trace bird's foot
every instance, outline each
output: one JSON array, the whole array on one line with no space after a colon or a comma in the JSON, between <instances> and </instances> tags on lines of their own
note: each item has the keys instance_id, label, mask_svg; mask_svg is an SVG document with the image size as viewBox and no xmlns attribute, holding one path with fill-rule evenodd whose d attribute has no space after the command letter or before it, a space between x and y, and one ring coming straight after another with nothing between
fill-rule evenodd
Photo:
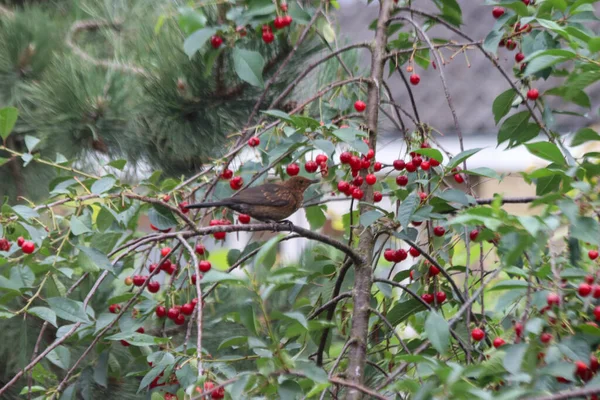
<instances>
[{"instance_id":1,"label":"bird's foot","mask_svg":"<svg viewBox=\"0 0 600 400\"><path fill-rule=\"evenodd\" d=\"M289 229L288 230L292 231L294 226L292 222L288 220L283 220L278 222L280 223L278 224L287 225L285 226Z\"/></svg>"}]
</instances>

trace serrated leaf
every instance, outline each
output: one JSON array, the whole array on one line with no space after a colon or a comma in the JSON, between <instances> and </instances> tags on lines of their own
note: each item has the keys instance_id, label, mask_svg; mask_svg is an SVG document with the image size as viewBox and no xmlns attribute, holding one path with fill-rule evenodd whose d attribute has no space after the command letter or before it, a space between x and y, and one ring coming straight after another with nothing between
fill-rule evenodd
<instances>
[{"instance_id":1,"label":"serrated leaf","mask_svg":"<svg viewBox=\"0 0 600 400\"><path fill-rule=\"evenodd\" d=\"M296 368L301 371L310 379L314 381L319 383L323 383L328 382L328 377L326 372L321 368L317 366L314 362L308 361L296 360Z\"/></svg>"},{"instance_id":2,"label":"serrated leaf","mask_svg":"<svg viewBox=\"0 0 600 400\"><path fill-rule=\"evenodd\" d=\"M524 74L525 77L530 76L540 71L562 62L567 61L576 57L576 54L570 51L561 49L553 49L549 50L544 50L536 52L527 57L523 62L527 64Z\"/></svg>"},{"instance_id":3,"label":"serrated leaf","mask_svg":"<svg viewBox=\"0 0 600 400\"><path fill-rule=\"evenodd\" d=\"M204 28L196 31L186 38L183 46L185 54L191 59L195 54L198 51L202 48L205 44L218 30L214 28Z\"/></svg>"},{"instance_id":4,"label":"serrated leaf","mask_svg":"<svg viewBox=\"0 0 600 400\"><path fill-rule=\"evenodd\" d=\"M27 310L28 313L38 317L43 320L48 322L54 326L54 327L58 327L56 319L56 313L52 310L46 307L33 307Z\"/></svg>"},{"instance_id":5,"label":"serrated leaf","mask_svg":"<svg viewBox=\"0 0 600 400\"><path fill-rule=\"evenodd\" d=\"M299 323L304 329L308 330L308 322L306 318L302 313L295 311L290 311L292 312L287 312L283 313L284 316Z\"/></svg>"},{"instance_id":6,"label":"serrated leaf","mask_svg":"<svg viewBox=\"0 0 600 400\"><path fill-rule=\"evenodd\" d=\"M263 71L265 64L264 58L262 56L259 52L234 47L232 54L235 71L240 79L252 85L260 88L264 88Z\"/></svg>"},{"instance_id":7,"label":"serrated leaf","mask_svg":"<svg viewBox=\"0 0 600 400\"><path fill-rule=\"evenodd\" d=\"M496 124L505 116L507 115L511 108L516 95L516 91L512 88L498 95L492 104L492 110L494 115L494 119Z\"/></svg>"},{"instance_id":8,"label":"serrated leaf","mask_svg":"<svg viewBox=\"0 0 600 400\"><path fill-rule=\"evenodd\" d=\"M548 142L535 142L531 143L525 144L525 146L530 153L536 156L549 161L555 163L559 165L566 165L566 162L559 148L555 144Z\"/></svg>"},{"instance_id":9,"label":"serrated leaf","mask_svg":"<svg viewBox=\"0 0 600 400\"><path fill-rule=\"evenodd\" d=\"M381 217L384 215L381 211L377 210L370 210L360 216L360 224L363 226L369 226L371 225Z\"/></svg>"},{"instance_id":10,"label":"serrated leaf","mask_svg":"<svg viewBox=\"0 0 600 400\"><path fill-rule=\"evenodd\" d=\"M93 264L100 269L111 271L113 270L112 264L106 255L98 250L94 248L82 246L75 246L81 251L82 251Z\"/></svg>"},{"instance_id":11,"label":"serrated leaf","mask_svg":"<svg viewBox=\"0 0 600 400\"><path fill-rule=\"evenodd\" d=\"M430 311L425 323L425 334L435 349L441 354L445 354L448 348L450 337L450 328L448 322L440 315L434 311Z\"/></svg>"},{"instance_id":12,"label":"serrated leaf","mask_svg":"<svg viewBox=\"0 0 600 400\"><path fill-rule=\"evenodd\" d=\"M130 344L134 346L150 346L158 344L168 340L167 338L159 338L151 336L151 335L134 332L124 332L106 337L106 339L115 341L118 340L125 340Z\"/></svg>"},{"instance_id":13,"label":"serrated leaf","mask_svg":"<svg viewBox=\"0 0 600 400\"><path fill-rule=\"evenodd\" d=\"M96 181L92 184L91 191L94 194L101 194L106 192L110 190L114 185L116 181L116 178L106 176Z\"/></svg>"},{"instance_id":14,"label":"serrated leaf","mask_svg":"<svg viewBox=\"0 0 600 400\"><path fill-rule=\"evenodd\" d=\"M70 352L68 348L64 346L58 346L46 355L46 360L47 359L53 364L64 370L68 370L70 363Z\"/></svg>"},{"instance_id":15,"label":"serrated leaf","mask_svg":"<svg viewBox=\"0 0 600 400\"><path fill-rule=\"evenodd\" d=\"M173 228L177 225L177 220L169 209L163 206L154 204L148 212L148 216L150 223L160 230L165 230Z\"/></svg>"},{"instance_id":16,"label":"serrated leaf","mask_svg":"<svg viewBox=\"0 0 600 400\"><path fill-rule=\"evenodd\" d=\"M0 136L3 141L9 136L13 129L15 125L18 118L18 109L14 107L5 107L0 109Z\"/></svg>"},{"instance_id":17,"label":"serrated leaf","mask_svg":"<svg viewBox=\"0 0 600 400\"><path fill-rule=\"evenodd\" d=\"M505 120L501 126L499 130L498 137L498 144L504 143L506 141L517 136L524 130L528 123L530 116L529 111L525 111L512 115Z\"/></svg>"},{"instance_id":18,"label":"serrated leaf","mask_svg":"<svg viewBox=\"0 0 600 400\"><path fill-rule=\"evenodd\" d=\"M406 228L409 224L412 216L416 210L420 202L420 199L417 194L413 192L401 203L398 213L398 220L402 227Z\"/></svg>"},{"instance_id":19,"label":"serrated leaf","mask_svg":"<svg viewBox=\"0 0 600 400\"><path fill-rule=\"evenodd\" d=\"M313 206L305 208L306 217L310 225L310 229L314 231L320 228L324 225L327 220L327 218L323 209L321 206Z\"/></svg>"},{"instance_id":20,"label":"serrated leaf","mask_svg":"<svg viewBox=\"0 0 600 400\"><path fill-rule=\"evenodd\" d=\"M70 219L70 224L71 232L74 236L78 236L82 234L92 232L92 230L86 226L84 222L80 218L75 215L73 215Z\"/></svg>"},{"instance_id":21,"label":"serrated leaf","mask_svg":"<svg viewBox=\"0 0 600 400\"><path fill-rule=\"evenodd\" d=\"M493 30L488 33L485 39L483 45L484 50L491 53L496 54L499 44L503 37L504 32L500 30Z\"/></svg>"},{"instance_id":22,"label":"serrated leaf","mask_svg":"<svg viewBox=\"0 0 600 400\"><path fill-rule=\"evenodd\" d=\"M503 346L503 350L504 350L506 354L503 361L503 365L505 369L509 372L513 374L517 374L521 370L521 366L526 352L528 347L528 345L524 343L508 345Z\"/></svg>"},{"instance_id":23,"label":"serrated leaf","mask_svg":"<svg viewBox=\"0 0 600 400\"><path fill-rule=\"evenodd\" d=\"M480 148L476 148L472 149L466 150L458 154L451 159L448 164L446 168L448 169L452 169L459 166L461 163L467 159L481 150L483 150Z\"/></svg>"},{"instance_id":24,"label":"serrated leaf","mask_svg":"<svg viewBox=\"0 0 600 400\"><path fill-rule=\"evenodd\" d=\"M397 304L391 309L387 315L387 317L390 323L395 326L404 321L411 316L426 309L426 307L419 301L411 297L409 300Z\"/></svg>"},{"instance_id":25,"label":"serrated leaf","mask_svg":"<svg viewBox=\"0 0 600 400\"><path fill-rule=\"evenodd\" d=\"M46 299L51 309L55 312L58 317L68 321L75 322L79 322L86 323L90 322L88 317L84 309L82 302L75 301L67 298L57 297Z\"/></svg>"}]
</instances>

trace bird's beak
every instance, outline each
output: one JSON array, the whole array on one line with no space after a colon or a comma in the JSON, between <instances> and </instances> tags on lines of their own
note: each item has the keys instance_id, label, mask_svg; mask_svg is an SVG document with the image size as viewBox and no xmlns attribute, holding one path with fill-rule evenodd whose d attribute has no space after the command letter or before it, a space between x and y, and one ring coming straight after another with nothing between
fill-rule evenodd
<instances>
[{"instance_id":1,"label":"bird's beak","mask_svg":"<svg viewBox=\"0 0 600 400\"><path fill-rule=\"evenodd\" d=\"M314 180L310 180L311 185L312 184L318 183L321 181L318 179L312 179Z\"/></svg>"}]
</instances>

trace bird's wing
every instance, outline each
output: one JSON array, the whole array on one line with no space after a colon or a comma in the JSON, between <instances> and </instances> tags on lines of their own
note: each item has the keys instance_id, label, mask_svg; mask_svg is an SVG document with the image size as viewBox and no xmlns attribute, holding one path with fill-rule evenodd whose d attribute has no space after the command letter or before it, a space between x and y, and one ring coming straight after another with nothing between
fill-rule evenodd
<instances>
[{"instance_id":1,"label":"bird's wing","mask_svg":"<svg viewBox=\"0 0 600 400\"><path fill-rule=\"evenodd\" d=\"M288 205L290 200L290 194L287 189L276 184L267 183L267 184L257 186L245 189L237 194L237 195L231 198L232 201L239 204L259 205L279 207Z\"/></svg>"}]
</instances>

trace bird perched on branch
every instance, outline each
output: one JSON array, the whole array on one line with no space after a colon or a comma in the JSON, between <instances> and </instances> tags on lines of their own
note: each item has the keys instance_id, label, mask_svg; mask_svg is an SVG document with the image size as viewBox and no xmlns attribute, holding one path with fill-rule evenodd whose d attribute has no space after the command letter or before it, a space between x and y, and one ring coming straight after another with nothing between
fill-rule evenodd
<instances>
[{"instance_id":1,"label":"bird perched on branch","mask_svg":"<svg viewBox=\"0 0 600 400\"><path fill-rule=\"evenodd\" d=\"M305 191L311 184L319 182L318 181L299 176L294 176L288 180L280 183L269 183L245 189L237 193L232 197L218 201L193 204L186 206L189 208L226 207L234 211L250 215L253 218L265 222L276 222L281 221L290 216L301 207L303 200Z\"/></svg>"}]
</instances>

